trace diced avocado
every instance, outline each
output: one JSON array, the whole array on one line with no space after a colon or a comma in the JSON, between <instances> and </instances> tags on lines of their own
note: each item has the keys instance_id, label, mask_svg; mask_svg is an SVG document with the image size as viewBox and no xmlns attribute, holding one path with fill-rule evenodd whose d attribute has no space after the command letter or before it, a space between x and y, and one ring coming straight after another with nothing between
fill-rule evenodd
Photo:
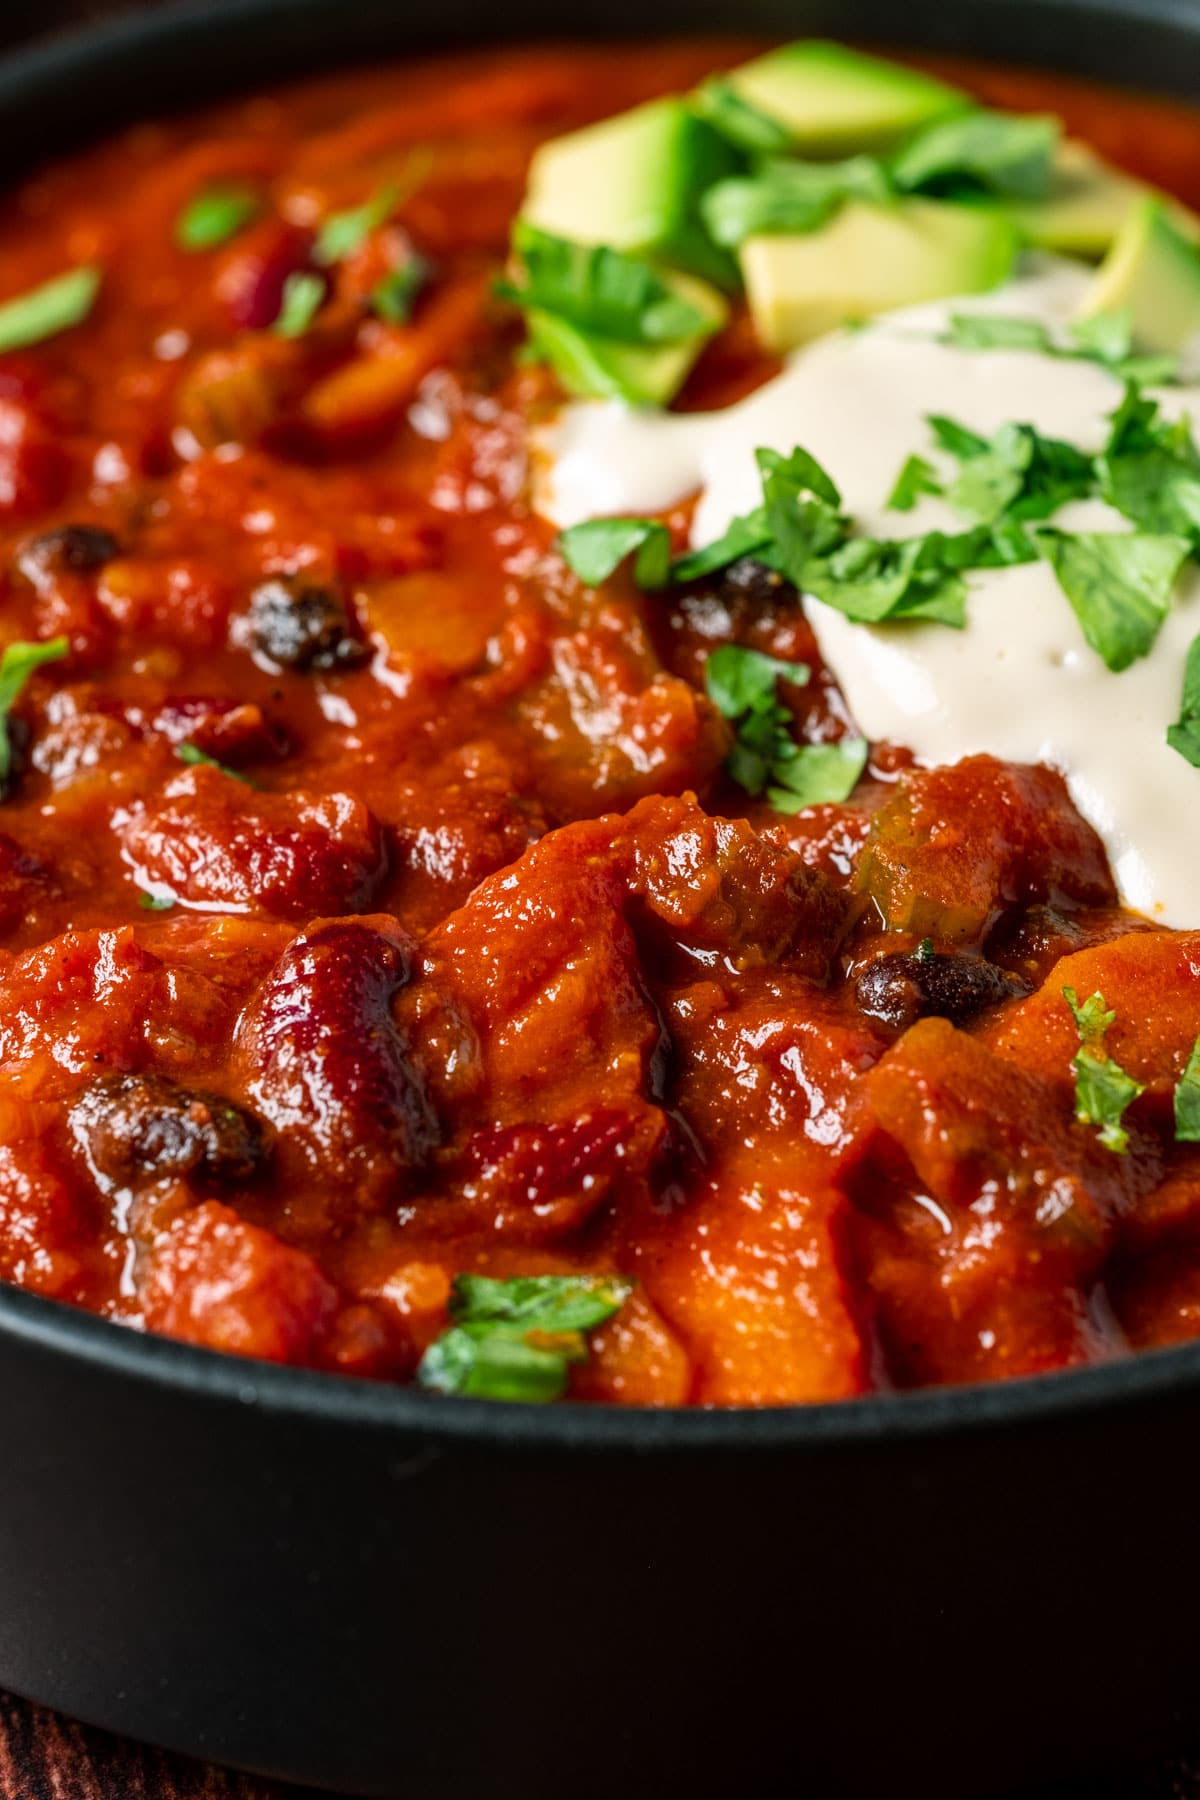
<instances>
[{"instance_id":1,"label":"diced avocado","mask_svg":"<svg viewBox=\"0 0 1200 1800\"><path fill-rule=\"evenodd\" d=\"M736 152L715 130L675 97L652 102L544 144L533 157L522 215L542 229L580 242L605 244L620 250L651 256L725 285L732 284L733 266L727 254L711 243L699 218L699 199L705 189L737 167Z\"/></svg>"},{"instance_id":2,"label":"diced avocado","mask_svg":"<svg viewBox=\"0 0 1200 1800\"><path fill-rule=\"evenodd\" d=\"M636 405L666 405L681 386L711 334L725 323L729 310L720 294L703 282L674 273L667 278L670 286L712 321L710 331L685 340L655 345L628 345L585 330L559 316L532 309L526 316L531 350L553 367L566 389L574 395L598 398L619 398Z\"/></svg>"},{"instance_id":3,"label":"diced avocado","mask_svg":"<svg viewBox=\"0 0 1200 1800\"><path fill-rule=\"evenodd\" d=\"M794 148L808 155L837 155L888 148L913 129L972 106L968 94L919 71L822 40L802 40L779 48L730 72L723 80L737 97L787 128Z\"/></svg>"},{"instance_id":4,"label":"diced avocado","mask_svg":"<svg viewBox=\"0 0 1200 1800\"><path fill-rule=\"evenodd\" d=\"M1010 274L1019 246L1018 232L1003 212L992 208L913 199L887 204L850 200L822 229L804 234L752 237L741 246L740 257L750 308L759 338L767 349L783 353L849 321L902 306L945 296L963 295L995 287Z\"/></svg>"},{"instance_id":5,"label":"diced avocado","mask_svg":"<svg viewBox=\"0 0 1200 1800\"><path fill-rule=\"evenodd\" d=\"M1152 195L1140 201L1129 215L1097 273L1080 312L1084 318L1103 313L1126 313L1131 317L1135 341L1141 350L1176 353L1200 332L1200 250L1172 219L1167 201Z\"/></svg>"},{"instance_id":6,"label":"diced avocado","mask_svg":"<svg viewBox=\"0 0 1200 1800\"><path fill-rule=\"evenodd\" d=\"M1026 240L1035 247L1099 260L1105 254L1136 204L1151 191L1144 184L1107 164L1086 145L1072 140L1062 144L1056 159L1051 193L1043 200L1011 203L1008 210Z\"/></svg>"}]
</instances>

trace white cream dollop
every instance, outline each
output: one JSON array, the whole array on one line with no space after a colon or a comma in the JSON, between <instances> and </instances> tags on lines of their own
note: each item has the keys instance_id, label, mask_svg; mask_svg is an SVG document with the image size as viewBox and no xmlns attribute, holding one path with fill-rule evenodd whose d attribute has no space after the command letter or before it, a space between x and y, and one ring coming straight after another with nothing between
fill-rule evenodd
<instances>
[{"instance_id":1,"label":"white cream dollop","mask_svg":"<svg viewBox=\"0 0 1200 1800\"><path fill-rule=\"evenodd\" d=\"M1028 423L1090 451L1102 447L1121 389L1113 377L1094 364L1029 351L960 349L937 341L953 313L991 311L1065 324L1090 278L1080 264L1040 257L1016 281L990 295L923 305L820 340L795 356L783 373L743 401L717 414L644 414L609 401L569 405L544 437L538 505L560 527L601 515L659 511L699 492L692 542L709 543L761 498L754 449L805 447L830 471L858 528L873 535L896 537L965 525L943 500L925 497L909 515L885 509L898 471L910 453L931 454L927 415L942 413L986 436L1008 422ZM1200 573L1189 563L1169 616L1149 656L1115 676L1089 646L1048 564L1037 564L969 574L968 624L962 633L937 625L857 625L819 601L806 601L819 643L860 727L871 737L907 744L923 761L942 764L976 752L1059 767L1080 810L1104 839L1125 903L1167 923L1195 925L1200 914L1200 772L1165 744L1166 726L1178 716L1186 651L1200 628ZM1128 530L1130 523L1097 501L1064 507L1055 520L1066 530ZM1200 386L1159 393L1166 414L1200 416Z\"/></svg>"}]
</instances>

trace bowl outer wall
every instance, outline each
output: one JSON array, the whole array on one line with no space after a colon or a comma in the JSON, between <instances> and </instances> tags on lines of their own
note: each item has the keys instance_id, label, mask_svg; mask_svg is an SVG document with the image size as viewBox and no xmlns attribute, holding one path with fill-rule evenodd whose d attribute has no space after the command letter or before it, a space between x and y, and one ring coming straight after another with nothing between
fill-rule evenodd
<instances>
[{"instance_id":1,"label":"bowl outer wall","mask_svg":"<svg viewBox=\"0 0 1200 1800\"><path fill-rule=\"evenodd\" d=\"M0 1683L103 1725L199 1755L354 1793L448 1800L480 1787L496 1797L673 1792L724 1797L781 1774L822 1794L964 1795L1111 1766L1149 1744L1186 1735L1196 1688L1200 1570L1193 1550L1200 1346L1041 1381L754 1414L659 1415L479 1406L247 1364L153 1341L0 1287ZM0 62L0 153L9 172L122 119L339 61L495 37L564 33L562 10L531 0L499 9L448 0L425 16L380 0L215 0L126 17ZM1173 0L915 0L900 10L882 0L668 0L649 18L628 0L571 8L573 34L684 30L824 31L1025 61L1200 97L1200 6Z\"/></svg>"}]
</instances>

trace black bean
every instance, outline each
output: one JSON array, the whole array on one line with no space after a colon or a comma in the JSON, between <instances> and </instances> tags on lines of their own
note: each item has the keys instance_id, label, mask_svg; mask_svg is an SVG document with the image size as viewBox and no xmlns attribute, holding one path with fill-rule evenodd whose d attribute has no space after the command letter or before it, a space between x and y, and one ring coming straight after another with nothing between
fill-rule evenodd
<instances>
[{"instance_id":1,"label":"black bean","mask_svg":"<svg viewBox=\"0 0 1200 1800\"><path fill-rule=\"evenodd\" d=\"M747 601L756 606L761 606L784 598L793 591L783 576L750 556L744 556L727 566L720 576L718 596L728 602Z\"/></svg>"},{"instance_id":2,"label":"black bean","mask_svg":"<svg viewBox=\"0 0 1200 1800\"><path fill-rule=\"evenodd\" d=\"M34 539L21 549L18 560L23 572L32 578L47 571L79 573L94 572L120 555L120 546L111 533L99 527L69 524L54 529Z\"/></svg>"},{"instance_id":3,"label":"black bean","mask_svg":"<svg viewBox=\"0 0 1200 1800\"><path fill-rule=\"evenodd\" d=\"M905 1029L921 1016L936 1016L960 1023L985 1007L1029 992L1028 986L1017 977L978 957L920 951L885 955L869 964L855 979L855 998L865 1014L898 1029Z\"/></svg>"},{"instance_id":4,"label":"black bean","mask_svg":"<svg viewBox=\"0 0 1200 1800\"><path fill-rule=\"evenodd\" d=\"M263 1128L255 1117L221 1095L182 1087L159 1075L108 1075L91 1082L74 1102L69 1117L73 1134L100 1180L123 1188L162 1177L195 1175L222 1184L245 1181L257 1173L266 1156Z\"/></svg>"},{"instance_id":5,"label":"black bean","mask_svg":"<svg viewBox=\"0 0 1200 1800\"><path fill-rule=\"evenodd\" d=\"M282 579L272 579L260 585L252 594L249 613L249 635L254 648L278 666L299 670L329 670L359 666L370 654L368 646L354 636L346 608L338 596L323 588L302 585Z\"/></svg>"}]
</instances>

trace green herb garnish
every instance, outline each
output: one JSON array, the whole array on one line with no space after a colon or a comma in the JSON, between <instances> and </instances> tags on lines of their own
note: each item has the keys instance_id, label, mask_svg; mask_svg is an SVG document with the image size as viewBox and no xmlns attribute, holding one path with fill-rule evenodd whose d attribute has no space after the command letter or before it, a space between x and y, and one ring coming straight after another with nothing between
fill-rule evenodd
<instances>
[{"instance_id":1,"label":"green herb garnish","mask_svg":"<svg viewBox=\"0 0 1200 1800\"><path fill-rule=\"evenodd\" d=\"M864 739L850 738L833 744L797 745L792 736L792 713L778 700L777 683L782 679L801 687L809 682L811 671L807 665L788 663L751 648L726 644L710 654L705 667L705 689L718 710L735 725L736 739L725 766L732 779L754 796L764 793L775 810L791 813L810 806L843 801L853 789L866 763L868 747Z\"/></svg>"},{"instance_id":2,"label":"green herb garnish","mask_svg":"<svg viewBox=\"0 0 1200 1800\"><path fill-rule=\"evenodd\" d=\"M1190 551L1187 539L1143 533L1069 534L1043 526L1034 533L1037 547L1052 568L1078 619L1086 640L1115 674L1149 653L1169 610L1176 579Z\"/></svg>"},{"instance_id":3,"label":"green herb garnish","mask_svg":"<svg viewBox=\"0 0 1200 1800\"><path fill-rule=\"evenodd\" d=\"M19 641L8 645L0 658L0 791L9 779L12 767L12 746L7 722L12 708L32 673L40 666L66 657L69 652L69 641L64 635L44 642Z\"/></svg>"},{"instance_id":4,"label":"green herb garnish","mask_svg":"<svg viewBox=\"0 0 1200 1800\"><path fill-rule=\"evenodd\" d=\"M75 269L7 302L0 304L0 353L27 347L50 338L82 322L91 312L101 284L101 273L97 267L85 266Z\"/></svg>"},{"instance_id":5,"label":"green herb garnish","mask_svg":"<svg viewBox=\"0 0 1200 1800\"><path fill-rule=\"evenodd\" d=\"M400 191L396 184L388 184L378 190L359 206L332 214L319 227L312 251L313 259L320 267L329 267L345 259L359 249L373 231L385 223L398 202Z\"/></svg>"},{"instance_id":6,"label":"green herb garnish","mask_svg":"<svg viewBox=\"0 0 1200 1800\"><path fill-rule=\"evenodd\" d=\"M501 1279L462 1274L455 1279L450 1307L452 1325L427 1349L417 1372L420 1385L444 1393L507 1401L546 1402L559 1398L566 1388L570 1366L588 1359L586 1334L614 1316L630 1297L632 1282L609 1276L538 1276Z\"/></svg>"},{"instance_id":7,"label":"green herb garnish","mask_svg":"<svg viewBox=\"0 0 1200 1800\"><path fill-rule=\"evenodd\" d=\"M1200 767L1200 634L1192 640L1187 654L1179 719L1167 728L1167 744L1193 766Z\"/></svg>"},{"instance_id":8,"label":"green herb garnish","mask_svg":"<svg viewBox=\"0 0 1200 1800\"><path fill-rule=\"evenodd\" d=\"M701 201L701 212L710 235L720 246L736 250L749 236L811 231L820 227L844 200L854 198L875 201L886 200L891 189L881 164L869 156L857 156L838 162L822 163L793 161L765 163L756 175L727 178L710 188Z\"/></svg>"},{"instance_id":9,"label":"green herb garnish","mask_svg":"<svg viewBox=\"0 0 1200 1800\"><path fill-rule=\"evenodd\" d=\"M903 191L959 192L966 186L1008 198L1034 200L1045 198L1050 190L1054 159L1062 131L1060 121L1049 116L1008 114L978 109L940 121L922 130L891 158L888 169L896 186Z\"/></svg>"},{"instance_id":10,"label":"green herb garnish","mask_svg":"<svg viewBox=\"0 0 1200 1800\"><path fill-rule=\"evenodd\" d=\"M616 343L631 345L665 344L711 335L716 322L673 290L648 262L605 246L582 244L545 232L520 219L513 231L513 246L525 277L521 286L505 281L497 283L497 292L518 306L559 317L577 328Z\"/></svg>"},{"instance_id":11,"label":"green herb garnish","mask_svg":"<svg viewBox=\"0 0 1200 1800\"><path fill-rule=\"evenodd\" d=\"M217 184L198 192L180 213L176 221L175 240L180 248L194 253L223 245L244 228L260 211L262 202L259 193L245 186Z\"/></svg>"},{"instance_id":12,"label":"green herb garnish","mask_svg":"<svg viewBox=\"0 0 1200 1800\"><path fill-rule=\"evenodd\" d=\"M556 545L575 574L589 587L596 587L611 577L628 557L633 556L633 578L640 589L650 592L666 586L671 574L670 539L666 526L659 520L625 517L590 520L565 529L558 534Z\"/></svg>"},{"instance_id":13,"label":"green herb garnish","mask_svg":"<svg viewBox=\"0 0 1200 1800\"><path fill-rule=\"evenodd\" d=\"M174 897L160 897L147 892L139 892L138 897L138 905L143 910L151 912L164 912L173 908L177 902Z\"/></svg>"},{"instance_id":14,"label":"green herb garnish","mask_svg":"<svg viewBox=\"0 0 1200 1800\"><path fill-rule=\"evenodd\" d=\"M729 142L747 153L767 155L787 150L791 142L791 135L785 126L741 97L729 82L718 77L708 81L692 97L692 108Z\"/></svg>"},{"instance_id":15,"label":"green herb garnish","mask_svg":"<svg viewBox=\"0 0 1200 1800\"><path fill-rule=\"evenodd\" d=\"M1128 1148L1128 1134L1121 1122L1127 1109L1145 1088L1119 1066L1106 1052L1103 1041L1115 1018L1115 1012L1107 1009L1102 995L1098 991L1080 1006L1074 988L1064 987L1062 991L1076 1024L1080 1039L1080 1047L1072 1063L1076 1079L1076 1117L1080 1122L1098 1127L1100 1143L1115 1153L1124 1153Z\"/></svg>"},{"instance_id":16,"label":"green herb garnish","mask_svg":"<svg viewBox=\"0 0 1200 1800\"><path fill-rule=\"evenodd\" d=\"M433 266L424 258L413 251L404 263L389 271L372 291L370 298L371 308L379 317L389 323L405 323L409 320L416 300L430 278Z\"/></svg>"},{"instance_id":17,"label":"green herb garnish","mask_svg":"<svg viewBox=\"0 0 1200 1800\"><path fill-rule=\"evenodd\" d=\"M900 471L887 502L888 510L903 512L912 511L922 495L942 495L943 488L936 471L927 460L916 454L912 454L907 458Z\"/></svg>"},{"instance_id":18,"label":"green herb garnish","mask_svg":"<svg viewBox=\"0 0 1200 1800\"><path fill-rule=\"evenodd\" d=\"M1174 1090L1174 1117L1176 1142L1200 1142L1200 1036L1195 1041L1182 1074Z\"/></svg>"},{"instance_id":19,"label":"green herb garnish","mask_svg":"<svg viewBox=\"0 0 1200 1800\"><path fill-rule=\"evenodd\" d=\"M247 786L257 788L258 784L246 775L222 763L189 740L175 746L175 753L178 759L189 766L198 766L211 767L222 774Z\"/></svg>"},{"instance_id":20,"label":"green herb garnish","mask_svg":"<svg viewBox=\"0 0 1200 1800\"><path fill-rule=\"evenodd\" d=\"M280 310L271 329L279 336L290 339L305 335L325 299L326 285L323 277L311 271L294 271L287 276L283 289Z\"/></svg>"}]
</instances>

